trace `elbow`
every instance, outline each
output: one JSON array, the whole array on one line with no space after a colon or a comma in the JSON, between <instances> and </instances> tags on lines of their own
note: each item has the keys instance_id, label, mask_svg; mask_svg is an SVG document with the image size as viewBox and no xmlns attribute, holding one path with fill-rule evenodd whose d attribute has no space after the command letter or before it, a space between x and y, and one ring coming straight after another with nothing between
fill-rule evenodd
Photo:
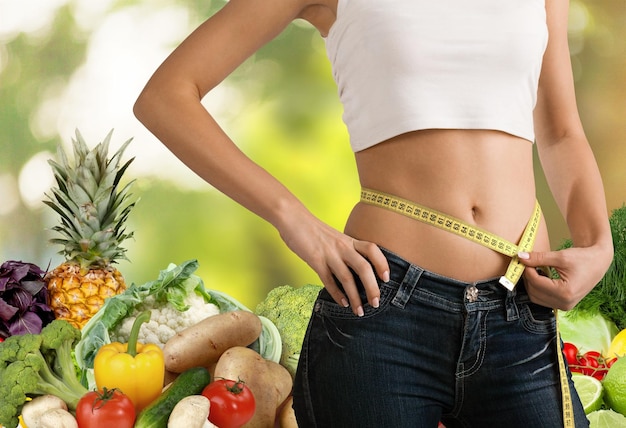
<instances>
[{"instance_id":1,"label":"elbow","mask_svg":"<svg viewBox=\"0 0 626 428\"><path fill-rule=\"evenodd\" d=\"M136 99L132 109L134 115L145 127L154 132L154 128L158 128L165 121L173 121L172 117L177 116L181 110L184 110L190 103L194 101L194 93L191 97L185 92L178 89L172 89L175 85L149 82Z\"/></svg>"},{"instance_id":2,"label":"elbow","mask_svg":"<svg viewBox=\"0 0 626 428\"><path fill-rule=\"evenodd\" d=\"M152 111L149 91L146 87L140 94L136 100L133 106L133 114L141 123L145 125L149 121L148 116L151 109Z\"/></svg>"},{"instance_id":3,"label":"elbow","mask_svg":"<svg viewBox=\"0 0 626 428\"><path fill-rule=\"evenodd\" d=\"M612 227L608 221L606 224L606 231L603 235L598 241L596 245L598 249L598 254L595 259L602 265L607 271L612 263L613 263L615 255L615 244L613 239Z\"/></svg>"},{"instance_id":4,"label":"elbow","mask_svg":"<svg viewBox=\"0 0 626 428\"><path fill-rule=\"evenodd\" d=\"M168 101L171 97L164 85L155 83L152 78L142 90L135 101L132 111L135 117L147 128L152 131L152 128L159 123L159 117L165 115L165 106L171 105L173 101Z\"/></svg>"},{"instance_id":5,"label":"elbow","mask_svg":"<svg viewBox=\"0 0 626 428\"><path fill-rule=\"evenodd\" d=\"M605 267L607 272L614 260L615 253L614 246L612 239L611 239L609 245L608 243L605 247L604 253Z\"/></svg>"}]
</instances>

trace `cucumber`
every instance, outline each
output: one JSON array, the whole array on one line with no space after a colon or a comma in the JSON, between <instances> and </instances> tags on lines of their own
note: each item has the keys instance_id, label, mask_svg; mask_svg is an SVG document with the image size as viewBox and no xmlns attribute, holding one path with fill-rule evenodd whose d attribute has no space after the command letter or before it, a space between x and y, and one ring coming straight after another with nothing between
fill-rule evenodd
<instances>
[{"instance_id":1,"label":"cucumber","mask_svg":"<svg viewBox=\"0 0 626 428\"><path fill-rule=\"evenodd\" d=\"M210 384L211 376L207 369L202 367L195 367L187 370L180 374L166 390L153 402L139 413L135 422L134 428L167 428L168 419L176 404L185 397L192 395L200 394L206 385Z\"/></svg>"}]
</instances>

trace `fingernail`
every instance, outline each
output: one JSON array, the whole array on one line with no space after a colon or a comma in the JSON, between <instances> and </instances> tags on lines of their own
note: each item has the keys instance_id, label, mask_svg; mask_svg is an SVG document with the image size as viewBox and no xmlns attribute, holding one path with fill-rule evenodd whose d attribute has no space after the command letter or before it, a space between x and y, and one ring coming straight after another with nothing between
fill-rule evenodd
<instances>
[{"instance_id":1,"label":"fingernail","mask_svg":"<svg viewBox=\"0 0 626 428\"><path fill-rule=\"evenodd\" d=\"M349 302L344 298L342 298L341 301L342 305L347 308L348 306L349 308Z\"/></svg>"},{"instance_id":2,"label":"fingernail","mask_svg":"<svg viewBox=\"0 0 626 428\"><path fill-rule=\"evenodd\" d=\"M384 271L382 275L382 280L386 283L390 281L390 275L389 271Z\"/></svg>"},{"instance_id":3,"label":"fingernail","mask_svg":"<svg viewBox=\"0 0 626 428\"><path fill-rule=\"evenodd\" d=\"M379 306L379 299L378 297L374 297L376 298L372 299L372 305L374 308L378 308Z\"/></svg>"},{"instance_id":4,"label":"fingernail","mask_svg":"<svg viewBox=\"0 0 626 428\"><path fill-rule=\"evenodd\" d=\"M527 252L518 252L518 254L517 254L520 259L522 259L526 260L530 258L530 254Z\"/></svg>"},{"instance_id":5,"label":"fingernail","mask_svg":"<svg viewBox=\"0 0 626 428\"><path fill-rule=\"evenodd\" d=\"M364 316L364 311L362 307L360 305L357 309L357 315L360 317Z\"/></svg>"}]
</instances>

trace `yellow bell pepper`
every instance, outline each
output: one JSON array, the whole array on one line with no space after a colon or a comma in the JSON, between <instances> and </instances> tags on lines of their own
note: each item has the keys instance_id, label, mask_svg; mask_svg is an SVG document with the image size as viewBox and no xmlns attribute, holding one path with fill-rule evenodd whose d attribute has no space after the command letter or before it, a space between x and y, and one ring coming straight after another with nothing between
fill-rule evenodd
<instances>
[{"instance_id":1,"label":"yellow bell pepper","mask_svg":"<svg viewBox=\"0 0 626 428\"><path fill-rule=\"evenodd\" d=\"M138 334L142 323L150 320L151 311L145 311L138 315L132 327L128 343L124 344L117 342L104 345L99 349L94 360L94 373L96 384L99 390L104 388L111 389L117 388L131 399L138 413L160 395L163 387L165 369L163 353L160 347L155 344L145 344L137 343Z\"/></svg>"}]
</instances>

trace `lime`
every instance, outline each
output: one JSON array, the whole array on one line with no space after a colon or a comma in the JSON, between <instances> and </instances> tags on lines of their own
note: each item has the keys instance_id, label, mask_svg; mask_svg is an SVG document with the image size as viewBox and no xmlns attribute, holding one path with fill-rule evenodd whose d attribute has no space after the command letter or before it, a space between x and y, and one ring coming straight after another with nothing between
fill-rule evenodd
<instances>
[{"instance_id":1,"label":"lime","mask_svg":"<svg viewBox=\"0 0 626 428\"><path fill-rule=\"evenodd\" d=\"M626 428L626 416L611 410L597 410L587 415L587 420L588 418L590 424L590 428Z\"/></svg>"},{"instance_id":2,"label":"lime","mask_svg":"<svg viewBox=\"0 0 626 428\"><path fill-rule=\"evenodd\" d=\"M609 369L603 381L603 385L605 393L604 398L608 407L626 416L626 358L619 358Z\"/></svg>"},{"instance_id":3,"label":"lime","mask_svg":"<svg viewBox=\"0 0 626 428\"><path fill-rule=\"evenodd\" d=\"M585 413L587 414L600 409L603 403L603 385L599 380L591 376L576 374L572 376L574 382L575 388L580 398L584 408Z\"/></svg>"}]
</instances>

